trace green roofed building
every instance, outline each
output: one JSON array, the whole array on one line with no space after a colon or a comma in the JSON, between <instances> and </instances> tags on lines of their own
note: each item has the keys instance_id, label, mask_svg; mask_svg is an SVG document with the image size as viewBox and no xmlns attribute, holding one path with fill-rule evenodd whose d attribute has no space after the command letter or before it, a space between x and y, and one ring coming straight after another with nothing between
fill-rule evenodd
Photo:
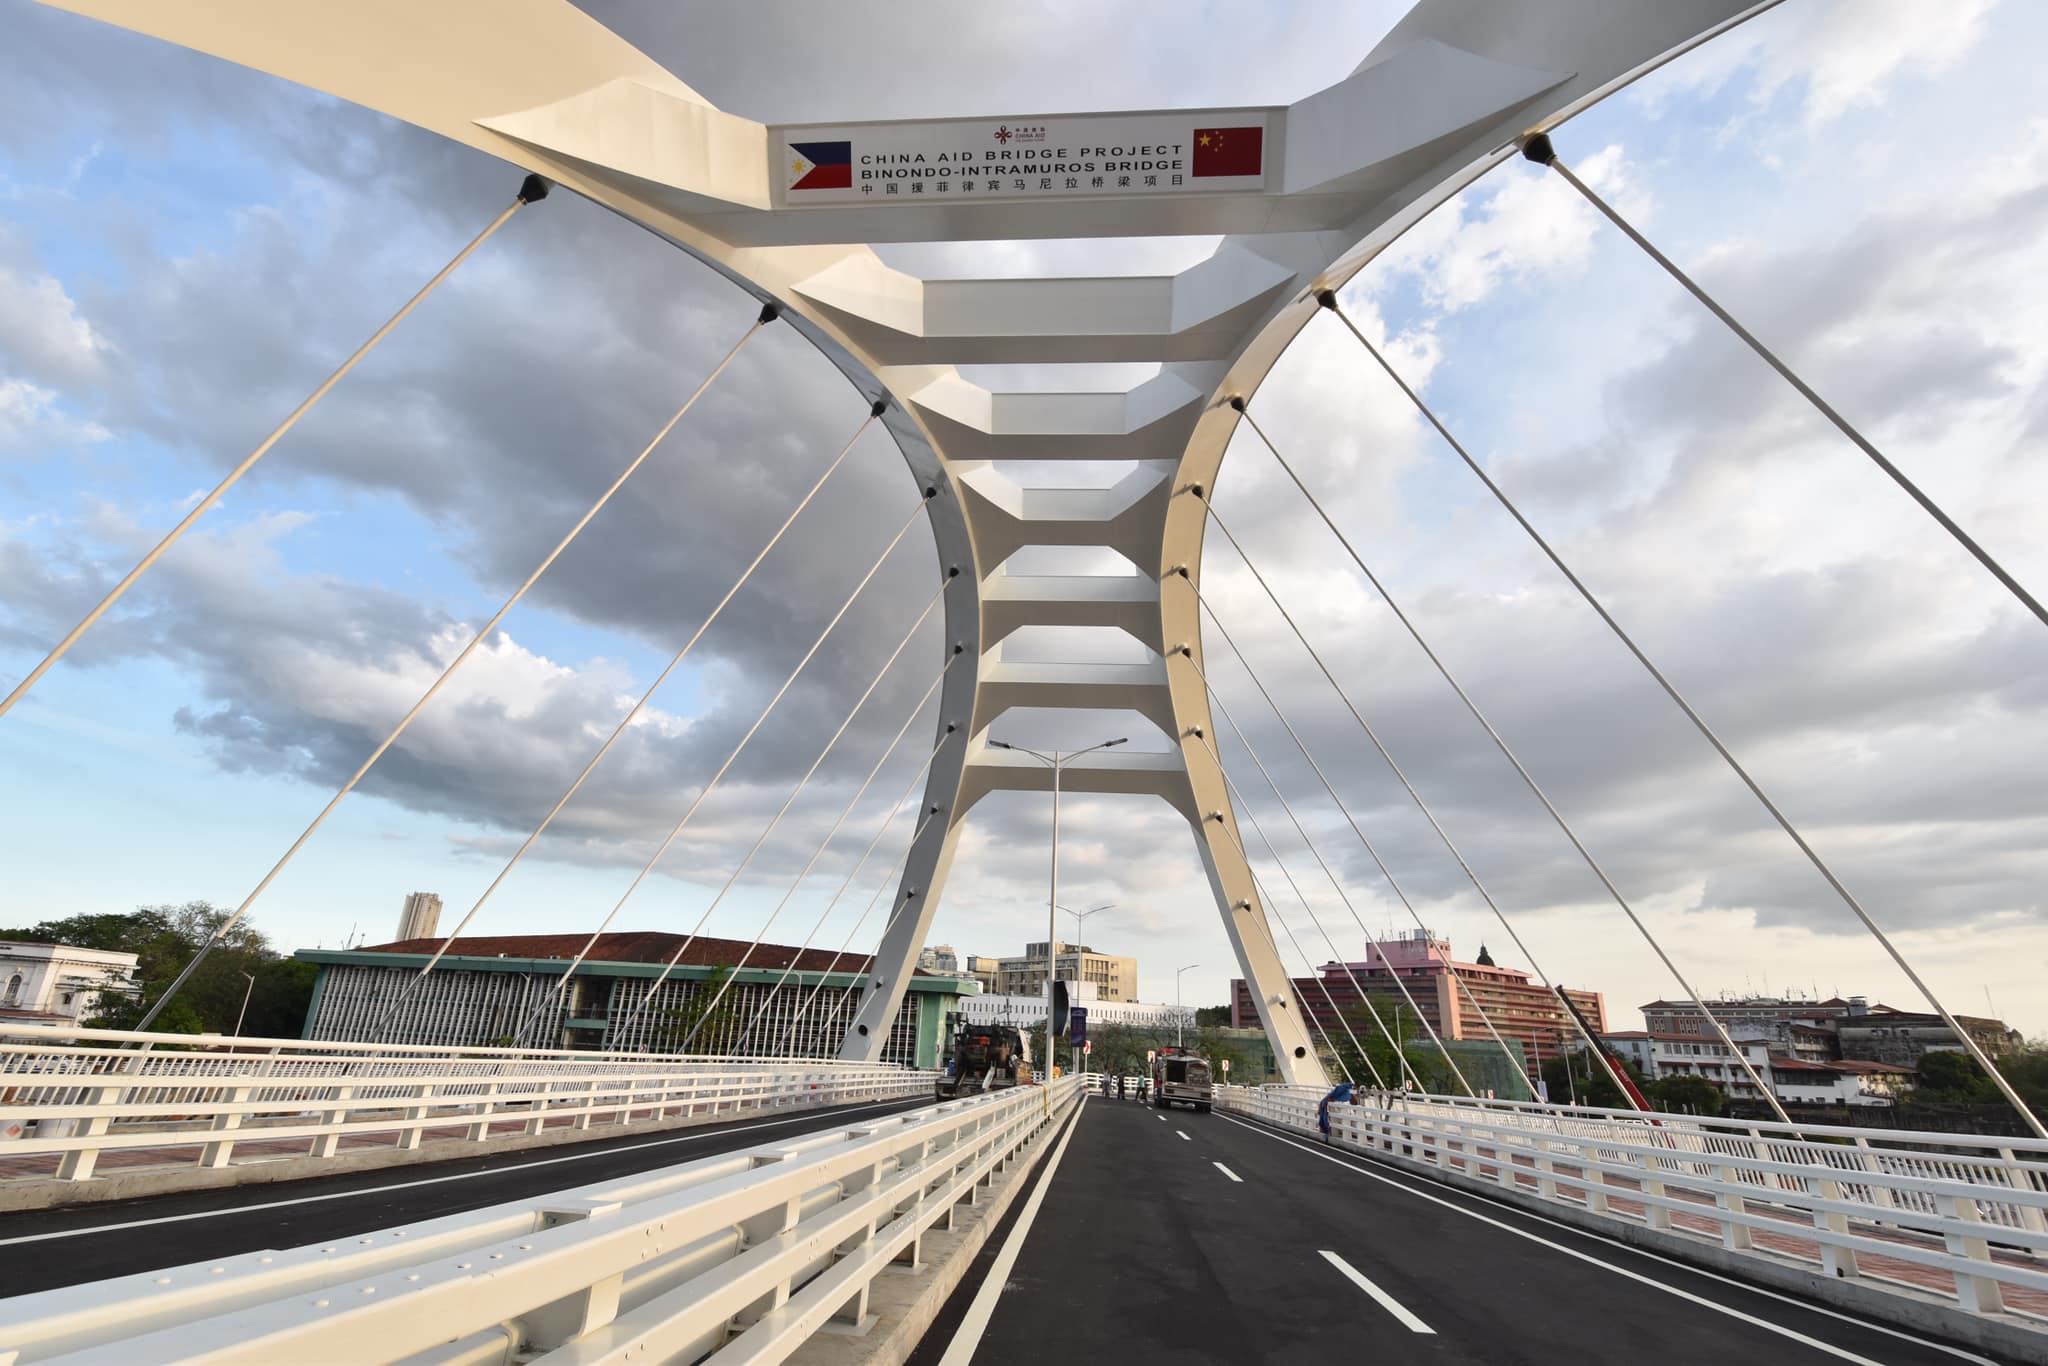
<instances>
[{"instance_id":1,"label":"green roofed building","mask_svg":"<svg viewBox=\"0 0 2048 1366\"><path fill-rule=\"evenodd\" d=\"M580 934L457 937L430 975L418 976L441 942L427 937L345 950L300 950L294 957L320 966L303 1035L309 1039L378 1040L396 1044L676 1051L716 1055L821 1057L835 1055L871 981L869 956L656 932L622 932L599 936L556 999L556 983L590 938ZM961 996L977 990L973 977L917 971L911 978L883 1049L882 1060L926 1068L938 1066L945 1020Z\"/></svg>"}]
</instances>

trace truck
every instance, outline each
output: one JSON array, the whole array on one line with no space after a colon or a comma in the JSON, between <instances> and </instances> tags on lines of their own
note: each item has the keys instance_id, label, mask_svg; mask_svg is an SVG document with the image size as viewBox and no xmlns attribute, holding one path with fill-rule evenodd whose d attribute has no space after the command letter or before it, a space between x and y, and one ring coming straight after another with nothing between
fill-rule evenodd
<instances>
[{"instance_id":1,"label":"truck","mask_svg":"<svg viewBox=\"0 0 2048 1366\"><path fill-rule=\"evenodd\" d=\"M962 1024L955 1031L950 1054L935 1089L939 1100L1014 1086L1030 1077L1028 1046L1020 1031L1013 1026Z\"/></svg>"},{"instance_id":2,"label":"truck","mask_svg":"<svg viewBox=\"0 0 2048 1366\"><path fill-rule=\"evenodd\" d=\"M1201 1112L1209 1112L1213 1102L1213 1085L1211 1067L1208 1058L1175 1046L1165 1046L1156 1050L1151 1063L1150 1093L1154 1108L1165 1109L1175 1104L1186 1104Z\"/></svg>"}]
</instances>

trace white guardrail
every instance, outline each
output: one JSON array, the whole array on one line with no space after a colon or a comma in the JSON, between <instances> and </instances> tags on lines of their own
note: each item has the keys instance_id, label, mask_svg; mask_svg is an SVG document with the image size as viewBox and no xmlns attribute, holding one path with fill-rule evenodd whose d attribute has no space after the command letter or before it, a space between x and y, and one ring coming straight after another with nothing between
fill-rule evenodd
<instances>
[{"instance_id":1,"label":"white guardrail","mask_svg":"<svg viewBox=\"0 0 2048 1366\"><path fill-rule=\"evenodd\" d=\"M86 1180L106 1165L223 1167L241 1161L333 1157L345 1147L417 1148L426 1137L483 1143L497 1137L790 1107L844 1104L929 1094L933 1073L903 1067L817 1060L416 1046L23 1028L0 1031L0 1180Z\"/></svg>"},{"instance_id":2,"label":"white guardrail","mask_svg":"<svg viewBox=\"0 0 2048 1366\"><path fill-rule=\"evenodd\" d=\"M285 1251L258 1252L0 1301L0 1362L303 1363L376 1361L461 1366L517 1361L576 1366L623 1362L781 1362L831 1319L859 1326L867 1316L868 1285L886 1266L919 1266L921 1239L936 1226L950 1228L955 1207L973 1201L1030 1138L1066 1116L1080 1096L1078 1077L995 1092L534 1198Z\"/></svg>"},{"instance_id":3,"label":"white guardrail","mask_svg":"<svg viewBox=\"0 0 2048 1366\"><path fill-rule=\"evenodd\" d=\"M1806 1262L1831 1277L1951 1295L1968 1312L2048 1314L2048 1173L2048 1143L2041 1140L1708 1119L1435 1097L1384 1096L1367 1091L1359 1104L1331 1105L1332 1140L1339 1145L1401 1157L1616 1220L1714 1239L1730 1251L1768 1254ZM1217 1088L1219 1107L1316 1136L1319 1090L1275 1086Z\"/></svg>"}]
</instances>

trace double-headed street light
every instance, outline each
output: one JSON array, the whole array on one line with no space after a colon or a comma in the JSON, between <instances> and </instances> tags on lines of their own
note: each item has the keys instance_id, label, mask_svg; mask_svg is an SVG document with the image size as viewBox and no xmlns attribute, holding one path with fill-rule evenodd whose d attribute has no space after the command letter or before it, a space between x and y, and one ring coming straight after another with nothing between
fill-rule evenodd
<instances>
[{"instance_id":1,"label":"double-headed street light","mask_svg":"<svg viewBox=\"0 0 2048 1366\"><path fill-rule=\"evenodd\" d=\"M1045 1066L1046 1080L1050 1081L1056 1032L1054 985L1057 980L1057 940L1056 919L1059 909L1057 901L1058 877L1060 775L1065 764L1083 755L1126 743L1128 737L1119 737L1076 751L1046 753L997 740L989 740L990 746L1031 756L1048 765L1052 771L1052 828L1048 914L1048 974L1045 986L1047 1007L1047 1033Z\"/></svg>"},{"instance_id":2,"label":"double-headed street light","mask_svg":"<svg viewBox=\"0 0 2048 1366\"><path fill-rule=\"evenodd\" d=\"M1115 908L1115 903L1106 903L1084 910L1079 910L1062 905L1057 908L1075 917L1076 921L1076 940L1080 940L1082 933L1082 921L1087 917L1097 913Z\"/></svg>"}]
</instances>

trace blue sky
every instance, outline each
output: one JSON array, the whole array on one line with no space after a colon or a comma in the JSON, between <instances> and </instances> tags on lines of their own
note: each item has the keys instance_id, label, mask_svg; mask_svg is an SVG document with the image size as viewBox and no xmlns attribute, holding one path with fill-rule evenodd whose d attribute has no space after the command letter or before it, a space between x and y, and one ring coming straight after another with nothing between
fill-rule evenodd
<instances>
[{"instance_id":1,"label":"blue sky","mask_svg":"<svg viewBox=\"0 0 2048 1366\"><path fill-rule=\"evenodd\" d=\"M2042 646L1967 562L1559 183L1515 162L1433 217L1346 291L1455 429L1603 587L1964 1005L2048 1030L2041 872ZM476 624L743 328L752 309L731 287L594 207L559 196L511 224L213 513L198 536L0 727L0 819L12 921L194 898L235 903L318 808L369 724L341 696L400 697L459 623ZM0 93L0 677L16 676L183 507L510 197L510 169L320 96L78 19L3 0ZM1567 125L1559 150L1788 353L2034 584L2048 583L2039 536L2048 336L2033 271L2048 115L2031 68L2048 16L2018 1L1942 6L1794 0ZM1785 848L1342 333L1326 321L1308 331L1258 399L1275 439L1322 476L1345 521L1500 719L1512 724L1710 990L1763 974L1905 1002L1902 986ZM352 798L260 905L255 922L285 947L386 934L405 891L433 888L462 908L861 417L861 401L791 335L767 333L679 429L633 505L565 557L402 772ZM1145 51L1072 53L1049 33L1016 40L1000 72L943 61L944 25L909 26L939 47L927 81L898 82L858 12L792 36L779 5L680 23L659 5L592 9L714 99L755 118L1289 100L1345 74L1399 7L1275 6L1270 51L1214 41L1245 18L1227 6L1130 6ZM829 566L868 561L913 495L894 450L871 433L794 549L659 696L660 719L486 910L499 930L593 924L832 607ZM1606 990L1619 1013L1666 990L1322 538L1241 435L1218 502L1332 649L1563 977ZM909 545L748 762L621 926L687 925L926 595L931 552ZM1229 959L1184 831L1167 812L1102 802L1071 826L1074 896L1120 903L1090 936L1151 963L1204 961L1189 990L1222 999ZM1036 932L1043 812L1009 795L977 809L935 938L1005 953ZM1344 779L1441 927L1472 949L1488 926L1379 774L1360 758ZM937 640L898 671L767 861L791 874L928 680ZM1211 588L1272 651L1285 695L1340 748L1356 738L1216 543ZM1100 257L1084 246L996 244L901 251L902 259L1030 274ZM783 884L748 880L711 925L746 937ZM867 830L916 762L908 742L862 809Z\"/></svg>"}]
</instances>

